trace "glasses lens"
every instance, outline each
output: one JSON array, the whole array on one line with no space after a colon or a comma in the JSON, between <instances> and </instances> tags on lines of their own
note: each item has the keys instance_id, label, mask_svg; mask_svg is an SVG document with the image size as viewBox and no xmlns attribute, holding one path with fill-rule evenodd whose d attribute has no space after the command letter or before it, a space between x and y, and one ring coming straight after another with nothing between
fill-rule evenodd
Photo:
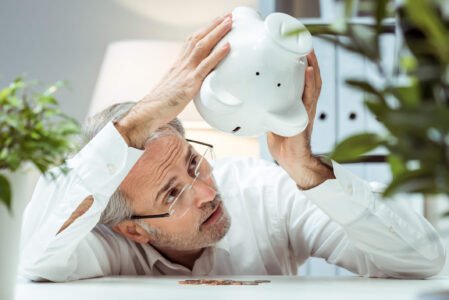
<instances>
[{"instance_id":1,"label":"glasses lens","mask_svg":"<svg viewBox=\"0 0 449 300\"><path fill-rule=\"evenodd\" d=\"M193 200L195 197L195 190L192 185L188 184L190 185L186 185L183 191L170 207L169 210L170 217L177 218L181 218L186 215L188 211L192 208L193 204ZM204 189L208 189L213 192L215 197L216 192L213 188L207 185L204 185L200 188Z\"/></svg>"},{"instance_id":2,"label":"glasses lens","mask_svg":"<svg viewBox=\"0 0 449 300\"><path fill-rule=\"evenodd\" d=\"M178 196L171 205L170 204L169 211L170 217L177 218L181 218L187 213L190 208L190 205L188 205L190 201L187 200L190 200L185 198L187 197L188 199L190 192L188 191L192 189L190 184L186 184Z\"/></svg>"},{"instance_id":3,"label":"glasses lens","mask_svg":"<svg viewBox=\"0 0 449 300\"><path fill-rule=\"evenodd\" d=\"M212 148L206 148L204 153L203 154L199 159L198 164L195 171L195 175L201 180L204 180L210 177L212 172L212 165L214 161L214 157Z\"/></svg>"},{"instance_id":4,"label":"glasses lens","mask_svg":"<svg viewBox=\"0 0 449 300\"><path fill-rule=\"evenodd\" d=\"M212 172L212 168L211 163L213 163L215 159L214 153L212 148L207 146L191 143L195 150L192 156L191 163L197 164L194 173L195 177L191 184L186 184L180 192L177 197L171 205L169 209L170 216L177 218L181 218L189 211L192 206L192 202L194 198L194 190L193 186L196 180L205 180L210 177ZM206 185L206 188L208 188L215 192L216 191Z\"/></svg>"}]
</instances>

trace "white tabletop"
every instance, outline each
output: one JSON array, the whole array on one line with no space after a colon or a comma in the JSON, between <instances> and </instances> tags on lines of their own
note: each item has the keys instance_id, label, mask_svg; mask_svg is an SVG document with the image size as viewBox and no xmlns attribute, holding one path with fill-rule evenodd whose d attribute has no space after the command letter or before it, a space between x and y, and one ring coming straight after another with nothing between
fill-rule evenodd
<instances>
[{"instance_id":1,"label":"white tabletop","mask_svg":"<svg viewBox=\"0 0 449 300\"><path fill-rule=\"evenodd\" d=\"M63 283L36 283L24 280L19 280L16 287L16 300L50 300L54 299L75 300L100 300L129 299L133 300L146 299L182 299L210 299L214 300L227 299L255 299L259 300L270 299L286 300L291 299L299 300L314 299L374 299L379 300L393 299L397 300L408 299L417 299L421 293L444 290L449 291L449 277L435 277L425 280L403 280L354 277L312 277L290 276L244 276L192 278L166 276L162 277L125 277L108 277L89 279ZM271 283L262 283L256 286L218 286L196 285L182 285L177 282L186 279L219 279L248 280L269 279Z\"/></svg>"}]
</instances>

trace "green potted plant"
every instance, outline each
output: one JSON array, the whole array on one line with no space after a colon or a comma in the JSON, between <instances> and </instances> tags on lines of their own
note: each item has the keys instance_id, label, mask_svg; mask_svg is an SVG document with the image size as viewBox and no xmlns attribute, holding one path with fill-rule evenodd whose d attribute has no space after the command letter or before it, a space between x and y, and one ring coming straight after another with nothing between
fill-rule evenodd
<instances>
[{"instance_id":1,"label":"green potted plant","mask_svg":"<svg viewBox=\"0 0 449 300\"><path fill-rule=\"evenodd\" d=\"M449 195L449 2L434 0L405 0L397 7L393 7L394 1L382 0L364 2L372 7L365 8L365 12L372 16L373 24L357 24L351 17L354 11L354 0L345 0L345 16L330 25L312 25L306 26L311 33L365 58L376 66L378 75L382 80L382 85L373 85L369 79L350 79L345 82L354 88L364 92L366 107L385 128L385 133L366 132L350 136L338 143L331 154L332 158L340 162L349 162L361 160L365 154L379 147L387 148L387 161L394 177L384 192L384 196L390 196L399 192ZM390 77L381 62L380 39L384 32L387 16L396 16L398 35L403 41L398 55L400 64L396 69L396 73Z\"/></svg>"},{"instance_id":2,"label":"green potted plant","mask_svg":"<svg viewBox=\"0 0 449 300\"><path fill-rule=\"evenodd\" d=\"M62 86L64 82L59 82L49 87L39 94L31 90L38 85L32 82L25 82L20 76L7 87L0 91L0 248L2 249L0 259L0 299L13 299L14 284L16 279L18 252L22 212L32 193L33 187L40 172L51 177L48 171L50 167L64 163L67 154L75 148L75 144L70 138L79 133L79 125L75 120L63 114L58 108L58 103L53 94Z\"/></svg>"}]
</instances>

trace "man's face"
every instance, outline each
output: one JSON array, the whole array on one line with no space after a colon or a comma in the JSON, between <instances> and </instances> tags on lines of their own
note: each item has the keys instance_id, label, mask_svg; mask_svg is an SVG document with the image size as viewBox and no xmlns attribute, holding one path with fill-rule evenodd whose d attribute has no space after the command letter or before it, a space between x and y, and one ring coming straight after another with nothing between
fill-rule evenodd
<instances>
[{"instance_id":1,"label":"man's face","mask_svg":"<svg viewBox=\"0 0 449 300\"><path fill-rule=\"evenodd\" d=\"M195 177L192 167L194 166L192 159L199 160L202 154L197 153L176 131L172 134L164 135L152 141L147 145L144 153L125 179L121 186L122 191L127 198L131 200L134 215L144 215L163 214L169 212L170 202L179 191L187 184L191 184ZM183 201L188 204L189 210L181 217L170 217L150 219L142 219L142 222L148 226L150 230L149 235L150 243L157 248L166 248L176 250L191 250L203 248L219 241L227 232L230 226L230 218L224 206L212 176L203 180L197 179L189 192L184 192Z\"/></svg>"}]
</instances>

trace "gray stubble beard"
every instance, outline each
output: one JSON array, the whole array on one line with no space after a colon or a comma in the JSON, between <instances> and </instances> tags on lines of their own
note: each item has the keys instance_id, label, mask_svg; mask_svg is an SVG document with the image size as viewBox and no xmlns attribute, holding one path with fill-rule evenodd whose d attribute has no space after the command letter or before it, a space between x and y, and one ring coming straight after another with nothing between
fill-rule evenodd
<instances>
[{"instance_id":1,"label":"gray stubble beard","mask_svg":"<svg viewBox=\"0 0 449 300\"><path fill-rule=\"evenodd\" d=\"M220 194L217 194L213 202L215 201L222 204L222 208L223 216L214 224L209 226L209 228L204 229L200 228L202 224L197 224L192 231L193 234L188 237L179 235L172 235L150 227L146 224L142 222L140 224L148 233L151 237L150 244L156 248L161 249L170 249L180 251L188 251L205 248L213 245L220 241L227 233L231 225L231 218L221 198Z\"/></svg>"}]
</instances>

